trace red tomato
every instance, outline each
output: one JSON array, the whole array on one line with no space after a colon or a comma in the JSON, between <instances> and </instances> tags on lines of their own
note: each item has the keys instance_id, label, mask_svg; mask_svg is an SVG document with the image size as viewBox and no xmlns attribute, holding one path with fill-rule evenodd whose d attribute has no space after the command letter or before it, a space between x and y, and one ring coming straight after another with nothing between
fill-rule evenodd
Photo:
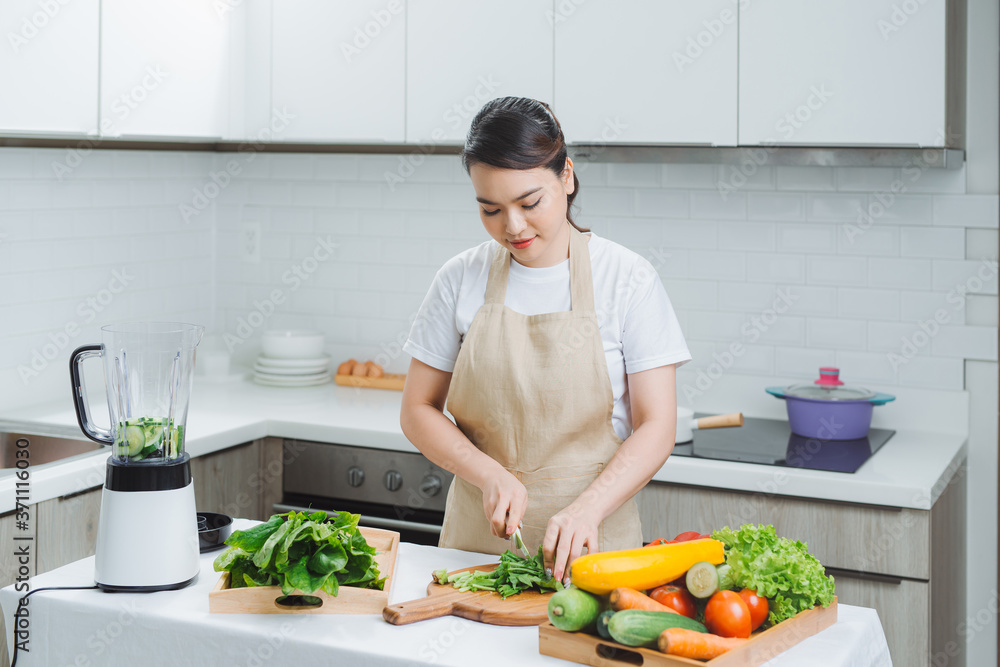
<instances>
[{"instance_id":1,"label":"red tomato","mask_svg":"<svg viewBox=\"0 0 1000 667\"><path fill-rule=\"evenodd\" d=\"M687 531L679 534L674 539L679 542L694 540L699 538L700 534L696 531Z\"/></svg>"},{"instance_id":2,"label":"red tomato","mask_svg":"<svg viewBox=\"0 0 1000 667\"><path fill-rule=\"evenodd\" d=\"M705 608L705 624L709 632L724 637L748 638L751 633L751 616L748 606L738 594L729 590L716 592L710 599Z\"/></svg>"},{"instance_id":3,"label":"red tomato","mask_svg":"<svg viewBox=\"0 0 1000 667\"><path fill-rule=\"evenodd\" d=\"M744 589L739 592L739 595L746 604L749 610L751 618L751 632L760 627L767 618L769 613L769 605L767 599L758 595L756 592L750 589Z\"/></svg>"},{"instance_id":4,"label":"red tomato","mask_svg":"<svg viewBox=\"0 0 1000 667\"><path fill-rule=\"evenodd\" d=\"M694 598L686 589L676 586L667 584L654 589L648 594L652 599L692 619L696 617L696 610Z\"/></svg>"},{"instance_id":5,"label":"red tomato","mask_svg":"<svg viewBox=\"0 0 1000 667\"><path fill-rule=\"evenodd\" d=\"M664 538L659 538L645 545L647 547L651 546L655 546L663 544L672 544L676 542L676 540L668 540Z\"/></svg>"}]
</instances>

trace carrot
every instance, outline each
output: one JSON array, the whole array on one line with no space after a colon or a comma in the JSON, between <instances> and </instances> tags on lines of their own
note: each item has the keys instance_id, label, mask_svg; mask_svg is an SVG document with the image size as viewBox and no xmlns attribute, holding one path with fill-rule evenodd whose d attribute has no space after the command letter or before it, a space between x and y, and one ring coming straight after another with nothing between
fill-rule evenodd
<instances>
[{"instance_id":1,"label":"carrot","mask_svg":"<svg viewBox=\"0 0 1000 667\"><path fill-rule=\"evenodd\" d=\"M669 628L661 633L658 639L658 647L661 652L682 657L703 660L710 660L744 644L749 640L741 638L725 638L713 634L698 632L682 628Z\"/></svg>"},{"instance_id":2,"label":"carrot","mask_svg":"<svg viewBox=\"0 0 1000 667\"><path fill-rule=\"evenodd\" d=\"M640 591L625 587L620 587L610 591L609 600L613 610L618 611L626 609L637 609L641 610L667 612L676 614L680 613L675 610L654 600Z\"/></svg>"}]
</instances>

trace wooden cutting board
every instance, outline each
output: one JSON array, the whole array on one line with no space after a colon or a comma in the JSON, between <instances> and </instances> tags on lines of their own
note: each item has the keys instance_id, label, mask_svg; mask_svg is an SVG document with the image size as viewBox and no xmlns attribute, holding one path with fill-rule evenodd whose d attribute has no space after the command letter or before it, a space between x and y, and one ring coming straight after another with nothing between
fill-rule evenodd
<instances>
[{"instance_id":1,"label":"wooden cutting board","mask_svg":"<svg viewBox=\"0 0 1000 667\"><path fill-rule=\"evenodd\" d=\"M837 619L837 598L827 608L817 607L804 611L766 630L753 634L745 644L709 661L697 660L664 654L655 649L627 647L616 642L580 632L564 632L547 623L539 626L539 653L596 667L622 667L626 665L645 665L651 667L757 667L792 646L836 623Z\"/></svg>"},{"instance_id":2,"label":"wooden cutting board","mask_svg":"<svg viewBox=\"0 0 1000 667\"><path fill-rule=\"evenodd\" d=\"M437 584L432 582L427 587L428 597L384 607L383 618L389 623L399 625L451 615L488 624L504 626L536 626L547 621L547 608L551 592L543 593L531 590L503 599L499 594L488 591L460 591L449 584ZM457 570L449 575L472 570L491 571L497 567L498 562Z\"/></svg>"}]
</instances>

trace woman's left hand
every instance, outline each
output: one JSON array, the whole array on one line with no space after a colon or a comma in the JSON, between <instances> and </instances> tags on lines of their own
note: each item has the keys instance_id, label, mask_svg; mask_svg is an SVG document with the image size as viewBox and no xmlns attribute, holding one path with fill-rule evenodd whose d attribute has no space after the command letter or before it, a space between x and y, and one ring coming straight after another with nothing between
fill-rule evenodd
<instances>
[{"instance_id":1,"label":"woman's left hand","mask_svg":"<svg viewBox=\"0 0 1000 667\"><path fill-rule=\"evenodd\" d=\"M561 581L568 572L569 564L576 558L580 556L584 547L591 553L598 552L598 528L599 522L596 518L595 513L575 504L572 504L550 518L543 541L543 552L546 568L551 570L553 577Z\"/></svg>"}]
</instances>

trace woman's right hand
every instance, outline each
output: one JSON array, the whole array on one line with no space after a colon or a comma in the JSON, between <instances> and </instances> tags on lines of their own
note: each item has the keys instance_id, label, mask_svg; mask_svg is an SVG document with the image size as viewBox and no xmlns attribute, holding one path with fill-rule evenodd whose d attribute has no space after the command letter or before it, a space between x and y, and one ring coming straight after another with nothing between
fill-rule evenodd
<instances>
[{"instance_id":1,"label":"woman's right hand","mask_svg":"<svg viewBox=\"0 0 1000 667\"><path fill-rule=\"evenodd\" d=\"M500 468L499 472L488 479L482 488L484 512L491 525L491 533L496 537L507 539L521 522L527 506L527 492L525 487L515 476L505 469Z\"/></svg>"}]
</instances>

